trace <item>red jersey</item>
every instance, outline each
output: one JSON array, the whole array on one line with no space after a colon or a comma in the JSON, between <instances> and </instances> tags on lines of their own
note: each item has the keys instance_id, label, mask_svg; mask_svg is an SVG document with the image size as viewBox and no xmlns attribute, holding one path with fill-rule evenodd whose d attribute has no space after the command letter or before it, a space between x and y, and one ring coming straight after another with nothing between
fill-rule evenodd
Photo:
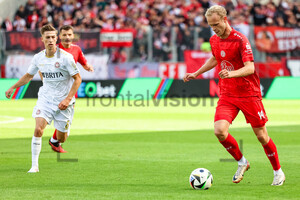
<instances>
[{"instance_id":1,"label":"red jersey","mask_svg":"<svg viewBox=\"0 0 300 200\"><path fill-rule=\"evenodd\" d=\"M71 47L69 48L64 48L62 44L60 42L59 44L59 48L63 49L64 50L73 55L75 62L75 63L79 62L82 65L87 65L87 61L83 54L83 52L82 52L80 47L76 45L71 44Z\"/></svg>"},{"instance_id":2,"label":"red jersey","mask_svg":"<svg viewBox=\"0 0 300 200\"><path fill-rule=\"evenodd\" d=\"M226 69L229 71L237 70L244 67L244 62L249 61L254 61L252 50L249 42L247 38L242 34L236 30L232 29L231 33L226 39L222 39L216 35L213 35L210 40L212 51L213 56L215 57L218 63L217 68L216 68L219 73L222 69ZM249 75L244 77L232 78L223 79L219 78L220 96L243 97L257 96L261 98L260 81L258 75L255 70L254 74Z\"/></svg>"}]
</instances>

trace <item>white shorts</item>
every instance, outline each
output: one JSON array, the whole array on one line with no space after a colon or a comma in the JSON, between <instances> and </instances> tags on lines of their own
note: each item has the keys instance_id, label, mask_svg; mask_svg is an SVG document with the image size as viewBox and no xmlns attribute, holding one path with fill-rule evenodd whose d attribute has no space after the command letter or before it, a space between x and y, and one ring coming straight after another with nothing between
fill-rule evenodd
<instances>
[{"instance_id":1,"label":"white shorts","mask_svg":"<svg viewBox=\"0 0 300 200\"><path fill-rule=\"evenodd\" d=\"M70 123L71 125L74 113L74 103L68 106L66 110L60 110L57 105L55 105L49 102L45 103L45 102L38 101L36 106L34 107L32 115L33 118L40 117L44 118L47 122L50 125L53 119L54 123L54 127L61 132L68 132L68 136L69 135Z\"/></svg>"}]
</instances>

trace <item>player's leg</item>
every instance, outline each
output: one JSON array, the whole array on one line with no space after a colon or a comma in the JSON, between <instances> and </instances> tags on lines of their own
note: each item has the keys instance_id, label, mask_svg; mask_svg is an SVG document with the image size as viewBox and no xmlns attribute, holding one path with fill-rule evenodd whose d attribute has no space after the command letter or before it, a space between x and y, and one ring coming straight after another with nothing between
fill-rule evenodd
<instances>
[{"instance_id":1,"label":"player's leg","mask_svg":"<svg viewBox=\"0 0 300 200\"><path fill-rule=\"evenodd\" d=\"M66 140L68 136L68 132L65 132L57 131L57 136L59 143L64 143Z\"/></svg>"},{"instance_id":2,"label":"player's leg","mask_svg":"<svg viewBox=\"0 0 300 200\"><path fill-rule=\"evenodd\" d=\"M218 137L219 141L233 157L238 163L238 168L236 172L233 177L232 181L235 183L239 183L243 178L245 171L246 171L250 168L250 164L249 163L243 155L239 147L237 142L233 136L229 133L228 134L228 129L230 125L229 121L224 120L220 120L215 122L215 135Z\"/></svg>"},{"instance_id":3,"label":"player's leg","mask_svg":"<svg viewBox=\"0 0 300 200\"><path fill-rule=\"evenodd\" d=\"M47 122L44 118L40 117L36 117L35 119L36 123L34 132L34 136L32 138L31 148L32 154L32 166L30 170L27 172L32 173L34 173L39 171L38 164L39 155L41 151L42 139L43 132L46 127L47 123Z\"/></svg>"},{"instance_id":4,"label":"player's leg","mask_svg":"<svg viewBox=\"0 0 300 200\"><path fill-rule=\"evenodd\" d=\"M236 172L233 177L233 182L235 183L239 183L243 178L244 172L250 168L249 162L247 161L243 155L240 150L237 142L235 139L228 131L230 125L237 115L239 111L239 109L232 103L223 99L219 99L218 105L216 109L215 120L214 128L216 137L220 140L219 141L229 153L233 156L236 161L238 161L238 168Z\"/></svg>"},{"instance_id":5,"label":"player's leg","mask_svg":"<svg viewBox=\"0 0 300 200\"><path fill-rule=\"evenodd\" d=\"M68 152L66 151L62 148L61 143L65 142L69 134L70 129L70 125L71 125L74 113L74 105L70 105L66 110L62 110L54 115L54 126L56 129L57 142L51 142L51 138L49 141L49 145L50 144L53 150L59 153L64 153Z\"/></svg>"},{"instance_id":6,"label":"player's leg","mask_svg":"<svg viewBox=\"0 0 300 200\"><path fill-rule=\"evenodd\" d=\"M53 135L50 139L49 142L49 144L54 151L57 151L55 150L56 148L55 149L56 145L58 147L60 142L59 141L58 137L57 139L57 134L58 130L56 128ZM68 132L67 136L69 136L70 132L70 126ZM62 150L64 151L63 148Z\"/></svg>"},{"instance_id":7,"label":"player's leg","mask_svg":"<svg viewBox=\"0 0 300 200\"><path fill-rule=\"evenodd\" d=\"M266 126L262 126L264 127L252 127L255 134L262 145L267 156L273 168L274 173L274 177L273 181L271 185L274 185L279 186L283 184L285 180L285 176L281 168L278 156L277 149L275 144L269 136L267 131Z\"/></svg>"},{"instance_id":8,"label":"player's leg","mask_svg":"<svg viewBox=\"0 0 300 200\"><path fill-rule=\"evenodd\" d=\"M49 139L49 144L51 147L53 151L60 153L67 153L67 151L66 151L62 148L61 143L64 143L67 138L68 134L68 132L62 132L56 129L55 130L56 135L57 139L57 140L53 142L51 137L50 141Z\"/></svg>"},{"instance_id":9,"label":"player's leg","mask_svg":"<svg viewBox=\"0 0 300 200\"><path fill-rule=\"evenodd\" d=\"M235 160L239 161L243 156L239 148L238 144L234 138L228 131L230 125L237 115L239 111L239 109L234 105L226 100L222 99L220 99L216 108L215 118L214 129L215 134L219 141L234 158Z\"/></svg>"},{"instance_id":10,"label":"player's leg","mask_svg":"<svg viewBox=\"0 0 300 200\"><path fill-rule=\"evenodd\" d=\"M265 124L268 120L264 107L261 100L257 99L252 101L246 102L242 102L240 105L242 112L243 112L248 123L250 123L254 132L255 133L257 138L262 145L266 154L270 161L274 171L274 179L272 185L282 185L285 179L285 177L280 165L278 157L277 150L276 146L272 140L268 135L268 133Z\"/></svg>"},{"instance_id":11,"label":"player's leg","mask_svg":"<svg viewBox=\"0 0 300 200\"><path fill-rule=\"evenodd\" d=\"M235 160L239 161L243 156L240 150L237 142L235 139L228 131L230 124L227 120L219 120L214 123L214 128L216 137L220 140L219 141L234 158Z\"/></svg>"},{"instance_id":12,"label":"player's leg","mask_svg":"<svg viewBox=\"0 0 300 200\"><path fill-rule=\"evenodd\" d=\"M57 137L57 129L55 129L55 130L52 137L50 139L52 143L54 143L58 142Z\"/></svg>"}]
</instances>

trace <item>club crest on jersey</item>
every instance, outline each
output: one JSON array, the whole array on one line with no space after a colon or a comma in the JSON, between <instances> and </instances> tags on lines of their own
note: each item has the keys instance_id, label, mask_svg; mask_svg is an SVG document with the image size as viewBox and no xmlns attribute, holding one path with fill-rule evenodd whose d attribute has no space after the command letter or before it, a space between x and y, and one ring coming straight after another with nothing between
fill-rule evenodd
<instances>
[{"instance_id":1,"label":"club crest on jersey","mask_svg":"<svg viewBox=\"0 0 300 200\"><path fill-rule=\"evenodd\" d=\"M41 112L42 111L38 109L36 112L36 115L39 115Z\"/></svg>"},{"instance_id":2,"label":"club crest on jersey","mask_svg":"<svg viewBox=\"0 0 300 200\"><path fill-rule=\"evenodd\" d=\"M225 51L222 50L221 53L221 57L225 57L226 56Z\"/></svg>"},{"instance_id":3,"label":"club crest on jersey","mask_svg":"<svg viewBox=\"0 0 300 200\"><path fill-rule=\"evenodd\" d=\"M233 71L234 70L234 66L229 62L225 60L224 59L221 63L221 68L222 70L225 69L229 71Z\"/></svg>"},{"instance_id":4,"label":"club crest on jersey","mask_svg":"<svg viewBox=\"0 0 300 200\"><path fill-rule=\"evenodd\" d=\"M60 66L59 62L56 62L55 65L56 68L59 68Z\"/></svg>"}]
</instances>

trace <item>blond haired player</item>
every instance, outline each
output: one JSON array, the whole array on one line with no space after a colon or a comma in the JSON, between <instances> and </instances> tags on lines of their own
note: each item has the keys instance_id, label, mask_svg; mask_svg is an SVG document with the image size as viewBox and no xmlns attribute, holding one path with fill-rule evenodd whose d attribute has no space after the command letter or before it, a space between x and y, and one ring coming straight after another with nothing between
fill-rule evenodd
<instances>
[{"instance_id":1,"label":"blond haired player","mask_svg":"<svg viewBox=\"0 0 300 200\"><path fill-rule=\"evenodd\" d=\"M262 146L273 168L274 176L272 185L281 186L285 180L285 176L281 168L275 144L269 136L265 124L268 120L262 102L259 77L255 71L253 53L249 41L244 35L230 27L227 17L227 13L224 7L216 5L209 8L206 12L205 16L209 25L216 34L210 38L210 42L213 56L199 69L193 73L187 73L184 77L185 82L195 78L201 74L215 67L219 73L219 80L220 96L216 110L214 122L214 128L215 134L219 141L234 158L238 163L238 168L232 179L233 183L239 183L243 178L245 172L250 168L250 164L242 154L235 139L228 131L230 125L241 109L246 119L247 123L250 123L255 134Z\"/></svg>"}]
</instances>

